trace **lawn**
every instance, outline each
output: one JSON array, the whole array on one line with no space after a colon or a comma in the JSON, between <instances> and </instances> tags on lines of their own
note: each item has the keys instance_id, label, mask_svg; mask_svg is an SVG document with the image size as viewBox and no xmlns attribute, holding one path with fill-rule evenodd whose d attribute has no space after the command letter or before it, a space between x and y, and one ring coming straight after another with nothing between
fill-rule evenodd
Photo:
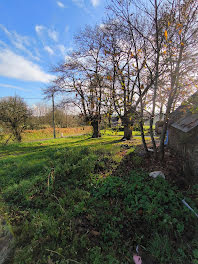
<instances>
[{"instance_id":1,"label":"lawn","mask_svg":"<svg viewBox=\"0 0 198 264\"><path fill-rule=\"evenodd\" d=\"M23 141L27 141L44 139L48 139L53 138L53 128L44 128L46 129L34 130L25 130L22 136L23 140ZM81 135L89 133L92 131L92 127L88 126L83 126L85 127L61 128L56 128L56 136L57 138L77 135Z\"/></svg>"},{"instance_id":2,"label":"lawn","mask_svg":"<svg viewBox=\"0 0 198 264\"><path fill-rule=\"evenodd\" d=\"M106 128L108 129L102 129L101 132L102 135L117 136L124 136L124 131L120 131L117 127L117 130L116 128L112 129ZM151 127L147 126L144 126L144 132L146 137L149 136L150 138L149 129ZM135 131L137 130L133 130L132 134L134 135L132 136L141 136L141 131L139 130ZM153 126L153 129L155 129L155 126Z\"/></svg>"},{"instance_id":3,"label":"lawn","mask_svg":"<svg viewBox=\"0 0 198 264\"><path fill-rule=\"evenodd\" d=\"M66 263L97 264L132 263L132 255L137 245L141 245L142 250L146 256L156 260L158 264L182 263L197 263L197 242L196 238L197 218L180 202L184 195L176 188L163 179L152 179L140 169L141 158L134 154L135 146L140 143L140 139L135 138L129 143L130 148L126 150L120 140L120 136L105 136L99 139L93 139L87 135L37 142L16 144L0 147L0 190L2 199L0 211L10 225L15 238L15 251L10 264L62 264ZM186 196L186 201L195 209L195 202ZM128 168L125 160L131 161L132 166Z\"/></svg>"},{"instance_id":4,"label":"lawn","mask_svg":"<svg viewBox=\"0 0 198 264\"><path fill-rule=\"evenodd\" d=\"M23 142L27 142L39 140L44 139L52 139L53 137L53 128L44 128L46 129L30 130L25 130L22 134L22 140ZM56 128L56 137L58 138L71 136L88 134L91 133L92 129L92 127L90 126L82 126L80 127L61 128ZM0 143L3 142L4 142L12 135L8 134L6 135L0 134ZM12 138L9 140L11 141L14 139Z\"/></svg>"}]
</instances>

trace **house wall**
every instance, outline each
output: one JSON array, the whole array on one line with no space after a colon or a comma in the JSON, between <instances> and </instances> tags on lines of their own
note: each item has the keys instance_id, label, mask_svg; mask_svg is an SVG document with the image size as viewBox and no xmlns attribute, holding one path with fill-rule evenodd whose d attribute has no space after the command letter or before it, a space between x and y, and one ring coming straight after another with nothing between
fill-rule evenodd
<instances>
[{"instance_id":1,"label":"house wall","mask_svg":"<svg viewBox=\"0 0 198 264\"><path fill-rule=\"evenodd\" d=\"M183 169L186 176L188 178L196 182L198 181L198 126L194 129L187 133L185 133L173 127L169 127L169 138L168 145L177 152L178 152L179 155L183 156L183 157L185 161L183 165Z\"/></svg>"}]
</instances>

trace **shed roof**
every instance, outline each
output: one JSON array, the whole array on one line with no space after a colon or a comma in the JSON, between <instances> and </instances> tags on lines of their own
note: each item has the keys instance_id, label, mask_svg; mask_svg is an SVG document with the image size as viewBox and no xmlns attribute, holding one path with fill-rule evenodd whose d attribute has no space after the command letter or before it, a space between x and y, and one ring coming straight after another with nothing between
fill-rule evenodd
<instances>
[{"instance_id":1,"label":"shed roof","mask_svg":"<svg viewBox=\"0 0 198 264\"><path fill-rule=\"evenodd\" d=\"M198 114L189 114L180 119L176 122L171 125L171 126L176 128L186 133L190 131L196 127L198 126Z\"/></svg>"},{"instance_id":2,"label":"shed roof","mask_svg":"<svg viewBox=\"0 0 198 264\"><path fill-rule=\"evenodd\" d=\"M179 107L171 114L170 121L170 125L175 128L180 130L186 133L198 126L198 92L197 92L191 96L188 100Z\"/></svg>"}]
</instances>

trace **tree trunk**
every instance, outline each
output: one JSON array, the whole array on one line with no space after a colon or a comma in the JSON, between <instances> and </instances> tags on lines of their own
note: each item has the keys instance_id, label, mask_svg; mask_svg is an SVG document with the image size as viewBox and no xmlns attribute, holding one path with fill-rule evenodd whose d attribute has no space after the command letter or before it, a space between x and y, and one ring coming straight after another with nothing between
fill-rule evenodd
<instances>
[{"instance_id":1,"label":"tree trunk","mask_svg":"<svg viewBox=\"0 0 198 264\"><path fill-rule=\"evenodd\" d=\"M101 137L100 131L99 128L99 121L97 120L93 120L91 123L91 124L93 128L93 133L92 138L97 138Z\"/></svg>"},{"instance_id":2,"label":"tree trunk","mask_svg":"<svg viewBox=\"0 0 198 264\"><path fill-rule=\"evenodd\" d=\"M14 131L14 135L15 139L19 142L21 142L22 139L21 134L20 132L15 129Z\"/></svg>"},{"instance_id":3,"label":"tree trunk","mask_svg":"<svg viewBox=\"0 0 198 264\"><path fill-rule=\"evenodd\" d=\"M165 118L163 127L160 139L160 160L162 161L164 158L164 143L168 127L168 120L169 114L166 114L166 118Z\"/></svg>"},{"instance_id":4,"label":"tree trunk","mask_svg":"<svg viewBox=\"0 0 198 264\"><path fill-rule=\"evenodd\" d=\"M160 120L158 121L162 121L163 119L163 106L161 104L160 108L160 112L159 116Z\"/></svg>"},{"instance_id":5,"label":"tree trunk","mask_svg":"<svg viewBox=\"0 0 198 264\"><path fill-rule=\"evenodd\" d=\"M155 27L156 31L155 35L156 39L155 38L156 46L156 69L155 73L156 73L154 85L154 91L152 103L152 114L150 120L150 135L152 142L154 154L155 159L157 159L157 149L155 140L153 130L153 124L155 115L156 103L158 87L159 71L159 64L160 54L159 37L159 32L158 23L159 19L158 14L158 6L159 8L158 2L159 1L155 0L154 4L155 10Z\"/></svg>"},{"instance_id":6,"label":"tree trunk","mask_svg":"<svg viewBox=\"0 0 198 264\"><path fill-rule=\"evenodd\" d=\"M150 135L152 142L154 154L155 159L157 159L157 148L154 136L153 127L153 121L154 117L152 114L152 117L150 119Z\"/></svg>"},{"instance_id":7,"label":"tree trunk","mask_svg":"<svg viewBox=\"0 0 198 264\"><path fill-rule=\"evenodd\" d=\"M111 115L109 113L108 120L108 127L111 128Z\"/></svg>"},{"instance_id":8,"label":"tree trunk","mask_svg":"<svg viewBox=\"0 0 198 264\"><path fill-rule=\"evenodd\" d=\"M132 137L132 130L130 124L124 124L124 135L123 139L130 140Z\"/></svg>"},{"instance_id":9,"label":"tree trunk","mask_svg":"<svg viewBox=\"0 0 198 264\"><path fill-rule=\"evenodd\" d=\"M16 137L18 142L21 142L22 138L20 134L18 134L17 137Z\"/></svg>"},{"instance_id":10,"label":"tree trunk","mask_svg":"<svg viewBox=\"0 0 198 264\"><path fill-rule=\"evenodd\" d=\"M143 126L143 122L141 120L140 122L141 136L143 145L144 147L145 152L148 153L148 149L145 138L144 130Z\"/></svg>"}]
</instances>

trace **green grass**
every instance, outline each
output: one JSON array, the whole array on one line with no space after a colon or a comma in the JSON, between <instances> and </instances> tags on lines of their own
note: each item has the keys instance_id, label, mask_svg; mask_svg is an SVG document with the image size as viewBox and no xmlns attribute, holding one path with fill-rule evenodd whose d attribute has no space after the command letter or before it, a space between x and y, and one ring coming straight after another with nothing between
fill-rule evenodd
<instances>
[{"instance_id":1,"label":"green grass","mask_svg":"<svg viewBox=\"0 0 198 264\"><path fill-rule=\"evenodd\" d=\"M109 129L105 129L101 130L101 134L103 135L114 136L124 136L124 131L113 130L108 128ZM149 134L149 126L144 126L144 127L145 136L148 137L146 136L150 137ZM133 130L132 134L134 135L132 136L141 136L141 131L137 131Z\"/></svg>"},{"instance_id":2,"label":"green grass","mask_svg":"<svg viewBox=\"0 0 198 264\"><path fill-rule=\"evenodd\" d=\"M39 142L15 144L0 148L0 189L3 200L0 211L11 225L15 240L15 253L11 263L16 264L55 264L74 263L89 264L132 263L132 253L138 243L145 249L146 254L156 259L159 264L182 263L189 264L196 260L197 248L196 236L197 220L193 214L181 203L182 195L179 190L171 186L163 179L152 180L141 170L135 171L129 168L125 168L122 158L123 149L121 147L120 136L105 136L99 139L93 139L88 136L83 136ZM134 147L125 152L131 156L132 165L140 166L142 159L133 154ZM186 197L187 202L195 209L195 203L190 198ZM139 144L139 140L135 138L131 144ZM196 186L193 192L197 191Z\"/></svg>"},{"instance_id":3,"label":"green grass","mask_svg":"<svg viewBox=\"0 0 198 264\"><path fill-rule=\"evenodd\" d=\"M24 143L18 144L19 143L12 144L5 146L0 147L0 173L1 177L0 182L0 186L3 186L3 181L7 182L8 185L11 182L16 181L20 174L24 177L30 178L33 173L33 176L41 171L44 171L47 164L51 159L51 155L59 150L67 148L68 149L74 149L86 146L95 150L97 150L109 151L111 154L120 148L115 144L111 143L115 141L119 141L120 137L104 137L101 139L93 139L88 136L74 137L44 141L28 143Z\"/></svg>"},{"instance_id":4,"label":"green grass","mask_svg":"<svg viewBox=\"0 0 198 264\"><path fill-rule=\"evenodd\" d=\"M26 142L37 141L44 139L44 140L47 139L49 140L53 138L53 128L48 127L48 128L43 129L31 130L24 130L22 134L22 142ZM84 127L80 127L60 128L56 128L56 137L58 138L71 136L80 135L90 134L92 130L92 127L88 126L82 126ZM11 134L6 133L6 134L1 133L1 130L0 132L0 143L4 143L7 141L6 140L10 138L9 143L14 142L15 140L12 136L10 139Z\"/></svg>"}]
</instances>

